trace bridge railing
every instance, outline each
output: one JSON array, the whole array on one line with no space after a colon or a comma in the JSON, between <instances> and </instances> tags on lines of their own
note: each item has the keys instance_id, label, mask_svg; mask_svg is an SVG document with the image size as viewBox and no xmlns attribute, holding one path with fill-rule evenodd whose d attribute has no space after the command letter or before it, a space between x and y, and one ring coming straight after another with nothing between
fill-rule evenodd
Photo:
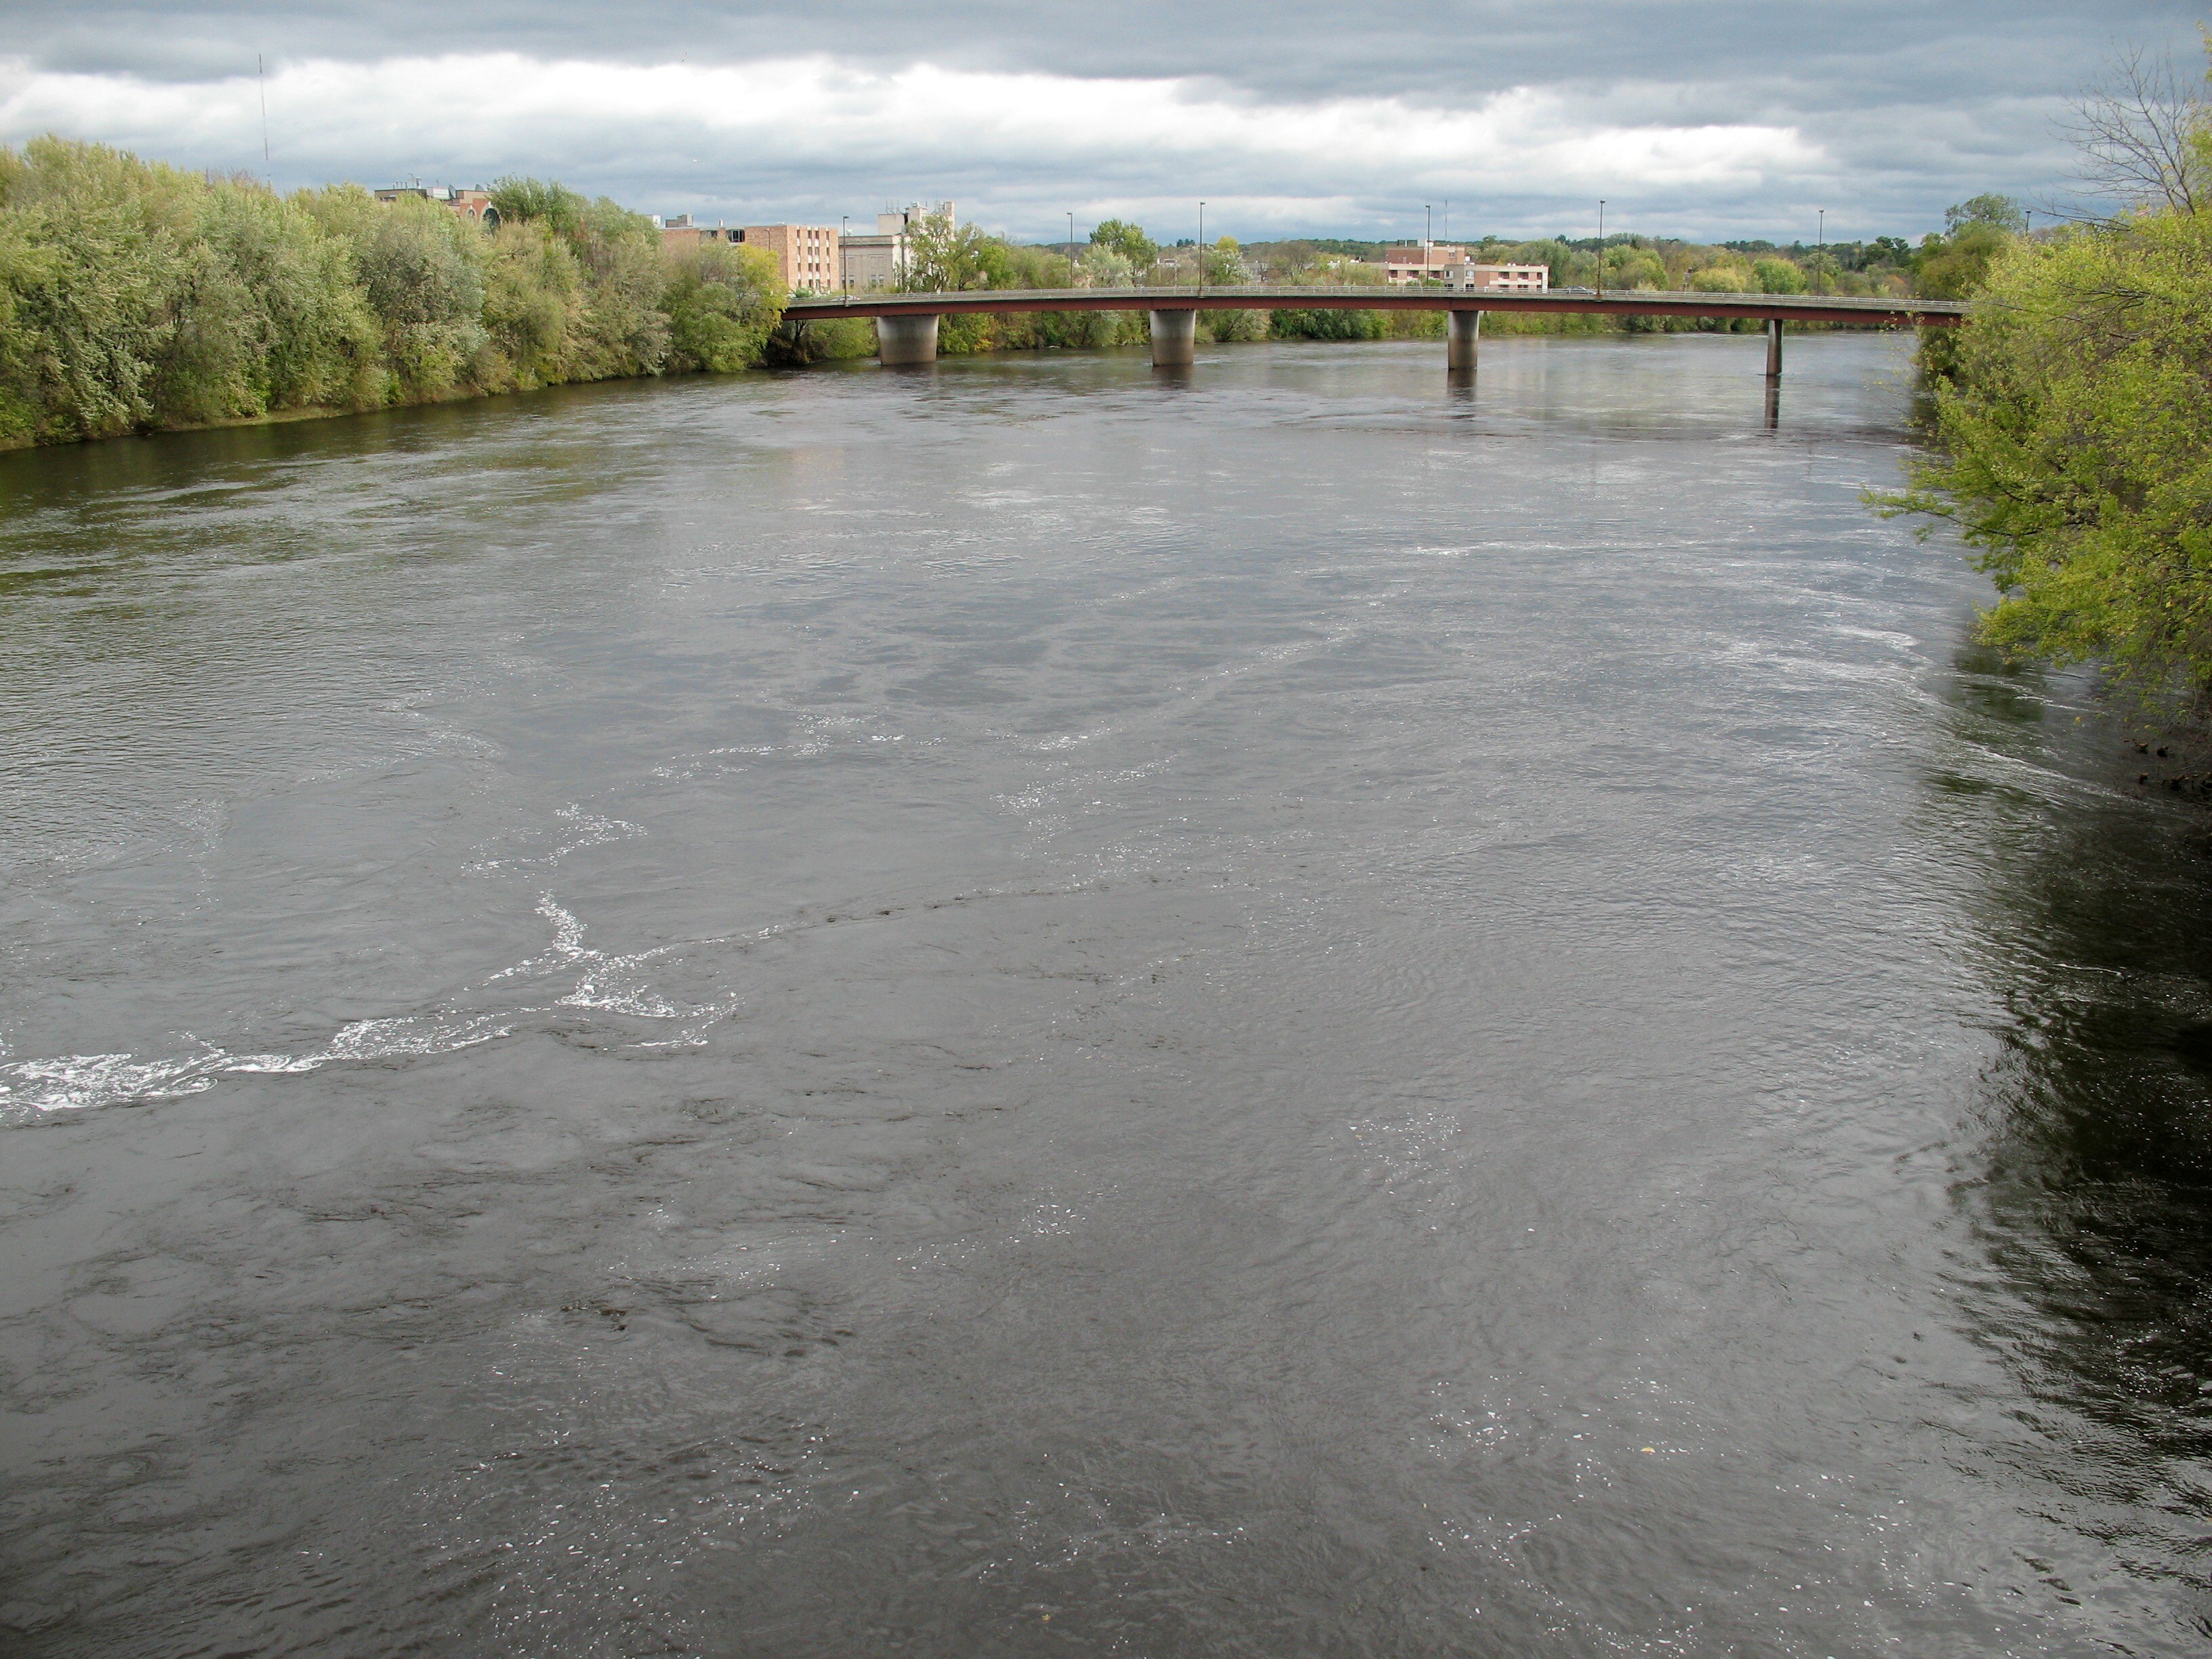
<instances>
[{"instance_id":1,"label":"bridge railing","mask_svg":"<svg viewBox=\"0 0 2212 1659\"><path fill-rule=\"evenodd\" d=\"M1817 322L1875 326L1942 325L1962 320L1966 310L1962 302L1885 296L1853 296L1559 289L1541 291L1463 289L1410 285L1401 287L1200 287L1047 289L975 289L929 293L884 291L794 297L785 313L794 320L837 315L860 317L1049 311L1302 309L1465 311L1546 314L1626 314Z\"/></svg>"}]
</instances>

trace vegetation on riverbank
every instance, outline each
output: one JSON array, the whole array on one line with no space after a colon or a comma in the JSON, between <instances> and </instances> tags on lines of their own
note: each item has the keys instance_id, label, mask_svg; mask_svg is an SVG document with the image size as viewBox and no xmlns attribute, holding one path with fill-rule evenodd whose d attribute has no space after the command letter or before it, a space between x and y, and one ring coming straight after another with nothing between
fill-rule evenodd
<instances>
[{"instance_id":1,"label":"vegetation on riverbank","mask_svg":"<svg viewBox=\"0 0 2212 1659\"><path fill-rule=\"evenodd\" d=\"M617 377L786 365L874 353L874 329L864 321L780 325L787 297L765 252L712 241L670 249L650 219L547 182L509 178L493 191L501 222L491 230L417 194L385 201L353 185L279 195L250 177L206 178L99 146L48 137L0 154L0 448L456 398ZM1323 241L1160 246L1140 226L1109 219L1078 248L1025 246L945 222L925 219L911 233L907 286L916 290L1026 290L1169 284L1380 287L1379 246ZM1605 240L1474 243L1486 262L1547 264L1555 285L1595 286L1601 257L1607 289L1694 289L1717 292L1899 292L1917 279L1922 257L1895 239L1815 250L1615 235ZM1147 337L1142 312L948 316L939 330L941 353L1140 345ZM1210 339L1368 340L1440 336L1440 313L1298 308L1206 313L1200 326ZM1491 331L1570 333L1729 326L1669 319L1499 316Z\"/></svg>"},{"instance_id":2,"label":"vegetation on riverbank","mask_svg":"<svg viewBox=\"0 0 2212 1659\"><path fill-rule=\"evenodd\" d=\"M2179 694L2201 710L2212 703L2212 126L2199 97L2164 106L2142 100L2106 179L2118 198L2110 216L2029 239L1992 220L1954 228L1954 275L1972 305L1972 323L1925 355L1936 453L1914 469L1910 489L1877 500L1886 512L1923 514L1954 525L2002 592L1983 623L1985 638L2016 653L2063 663L2094 661L2145 699Z\"/></svg>"},{"instance_id":3,"label":"vegetation on riverbank","mask_svg":"<svg viewBox=\"0 0 2212 1659\"><path fill-rule=\"evenodd\" d=\"M0 448L275 416L445 400L577 381L694 369L728 370L759 362L787 298L766 255L727 245L666 252L653 222L604 198L591 202L556 185L509 179L494 192L503 222L490 232L419 196L383 202L356 185L277 195L252 179L210 179L96 146L47 138L0 154Z\"/></svg>"}]
</instances>

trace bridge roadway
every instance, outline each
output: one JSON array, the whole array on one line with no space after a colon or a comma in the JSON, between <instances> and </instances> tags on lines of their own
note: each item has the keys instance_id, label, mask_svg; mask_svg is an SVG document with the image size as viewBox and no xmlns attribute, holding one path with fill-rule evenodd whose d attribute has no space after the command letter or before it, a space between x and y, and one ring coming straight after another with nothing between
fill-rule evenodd
<instances>
[{"instance_id":1,"label":"bridge roadway","mask_svg":"<svg viewBox=\"0 0 2212 1659\"><path fill-rule=\"evenodd\" d=\"M939 319L946 315L1034 312L1143 311L1149 313L1153 363L1165 368L1193 362L1198 311L1264 309L1431 310L1447 313L1447 362L1453 370L1475 367L1482 313L1638 315L1760 321L1766 325L1767 374L1779 378L1783 327L1790 321L1866 327L1944 326L1963 323L1966 307L1957 301L1877 298L1555 289L1540 293L1425 288L1264 288L1258 287L988 290L928 293L878 292L793 298L784 314L789 323L842 318L876 319L881 362L890 367L933 362Z\"/></svg>"}]
</instances>

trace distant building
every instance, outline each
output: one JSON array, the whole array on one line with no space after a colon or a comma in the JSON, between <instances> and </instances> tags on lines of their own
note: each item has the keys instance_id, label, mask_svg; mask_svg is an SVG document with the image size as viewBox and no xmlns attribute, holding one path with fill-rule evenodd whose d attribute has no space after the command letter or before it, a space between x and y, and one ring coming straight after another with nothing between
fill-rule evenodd
<instances>
[{"instance_id":1,"label":"distant building","mask_svg":"<svg viewBox=\"0 0 2212 1659\"><path fill-rule=\"evenodd\" d=\"M744 226L733 238L747 246L762 248L776 259L781 280L791 291L835 292L842 282L840 235L836 228L789 224Z\"/></svg>"},{"instance_id":2,"label":"distant building","mask_svg":"<svg viewBox=\"0 0 2212 1659\"><path fill-rule=\"evenodd\" d=\"M1548 288L1548 266L1529 264L1486 264L1475 263L1465 246L1430 242L1388 247L1382 252L1387 282L1398 286L1434 281L1455 290L1546 291Z\"/></svg>"},{"instance_id":3,"label":"distant building","mask_svg":"<svg viewBox=\"0 0 2212 1659\"><path fill-rule=\"evenodd\" d=\"M377 189L374 193L377 200L389 203L404 196L414 196L441 204L459 216L492 229L501 222L501 216L486 187L423 186L416 183L405 186L392 186Z\"/></svg>"},{"instance_id":4,"label":"distant building","mask_svg":"<svg viewBox=\"0 0 2212 1659\"><path fill-rule=\"evenodd\" d=\"M712 228L696 224L690 214L667 216L660 221L663 247L671 248L697 246L708 241L740 242L744 239L742 229L719 223Z\"/></svg>"},{"instance_id":5,"label":"distant building","mask_svg":"<svg viewBox=\"0 0 2212 1659\"><path fill-rule=\"evenodd\" d=\"M1424 241L1414 245L1387 246L1382 252L1387 283L1400 285L1419 282L1443 279L1447 268L1468 262L1467 249L1460 246Z\"/></svg>"},{"instance_id":6,"label":"distant building","mask_svg":"<svg viewBox=\"0 0 2212 1659\"><path fill-rule=\"evenodd\" d=\"M1443 280L1447 288L1462 291L1493 291L1547 292L1549 267L1540 264L1480 264L1469 262L1452 268L1445 273Z\"/></svg>"},{"instance_id":7,"label":"distant building","mask_svg":"<svg viewBox=\"0 0 2212 1659\"><path fill-rule=\"evenodd\" d=\"M875 234L848 234L842 239L840 248L841 282L847 290L894 289L900 286L908 268L907 236L911 225L927 217L940 218L949 224L957 223L954 203L946 201L932 204L915 204L906 210L878 214Z\"/></svg>"},{"instance_id":8,"label":"distant building","mask_svg":"<svg viewBox=\"0 0 2212 1659\"><path fill-rule=\"evenodd\" d=\"M833 292L840 280L839 234L834 228L788 224L733 227L720 222L711 228L696 223L689 213L659 218L664 248L679 248L718 242L757 247L772 257L781 280L793 291Z\"/></svg>"}]
</instances>

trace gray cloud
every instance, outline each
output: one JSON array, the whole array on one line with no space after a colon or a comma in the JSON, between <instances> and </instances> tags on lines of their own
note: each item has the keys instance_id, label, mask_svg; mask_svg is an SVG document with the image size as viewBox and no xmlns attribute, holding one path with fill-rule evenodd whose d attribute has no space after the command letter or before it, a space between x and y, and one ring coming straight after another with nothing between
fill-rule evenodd
<instances>
[{"instance_id":1,"label":"gray cloud","mask_svg":"<svg viewBox=\"0 0 2212 1659\"><path fill-rule=\"evenodd\" d=\"M1421 198L1464 190L1462 211L1506 231L1576 226L1589 174L1562 150L1523 180L1474 157L1460 172L1433 155L1339 167L1295 146L1272 163L1263 141L1285 110L1395 99L1417 123L1530 88L1558 132L1765 129L1795 132L1814 155L1726 176L1632 172L1619 196L1627 222L1695 233L1792 234L1822 204L1847 234L1928 228L1945 204L1987 188L2039 194L2065 172L2050 119L2115 41L2194 48L2194 5L2144 0L2103 5L1844 0L1824 6L1595 0L1545 5L1487 0L1418 0L1360 20L1314 0L1249 8L1146 0L1107 9L1057 0L971 0L957 7L855 0L633 7L467 0L334 3L30 4L0 2L0 58L15 58L19 76L118 76L183 88L251 73L257 51L278 71L317 59L362 65L404 58L518 53L499 73L528 76L551 62L728 69L813 53L878 76L922 64L995 76L1204 81L1210 107L1256 111L1247 134L1194 154L1177 145L1170 118L1126 143L1098 130L1062 148L994 141L988 108L975 111L975 137L933 118L904 149L864 131L848 149L688 135L684 123L608 112L516 129L527 145L441 121L394 133L370 110L326 109L311 133L295 120L283 141L290 176L487 175L514 167L556 172L638 205L832 218L905 195L956 192L1010 230L1048 234L1060 204L1176 207L1198 193L1248 204L1243 230L1403 230ZM259 145L215 122L177 121L138 131L79 131L198 164L252 165ZM30 98L25 112L77 108Z\"/></svg>"}]
</instances>

